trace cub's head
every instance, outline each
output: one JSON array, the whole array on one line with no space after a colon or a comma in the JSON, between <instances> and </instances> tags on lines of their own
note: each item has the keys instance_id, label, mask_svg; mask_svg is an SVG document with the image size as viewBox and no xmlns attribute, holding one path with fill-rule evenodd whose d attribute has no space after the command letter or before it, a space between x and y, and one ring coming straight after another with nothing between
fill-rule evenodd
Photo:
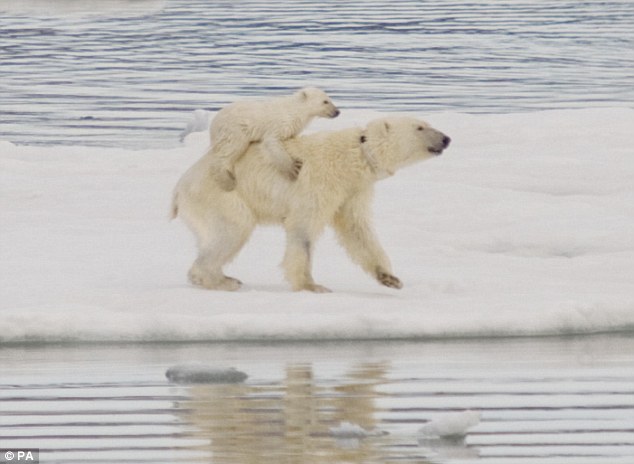
<instances>
[{"instance_id":1,"label":"cub's head","mask_svg":"<svg viewBox=\"0 0 634 464\"><path fill-rule=\"evenodd\" d=\"M367 126L363 143L367 144L368 152L373 154L377 165L388 172L393 172L402 167L440 155L448 146L451 140L448 136L433 128L427 122L411 117L387 117L371 121Z\"/></svg>"},{"instance_id":2,"label":"cub's head","mask_svg":"<svg viewBox=\"0 0 634 464\"><path fill-rule=\"evenodd\" d=\"M335 118L341 113L332 102L329 96L325 92L318 88L314 87L305 87L296 92L296 95L300 101L305 107L311 116L330 118Z\"/></svg>"}]
</instances>

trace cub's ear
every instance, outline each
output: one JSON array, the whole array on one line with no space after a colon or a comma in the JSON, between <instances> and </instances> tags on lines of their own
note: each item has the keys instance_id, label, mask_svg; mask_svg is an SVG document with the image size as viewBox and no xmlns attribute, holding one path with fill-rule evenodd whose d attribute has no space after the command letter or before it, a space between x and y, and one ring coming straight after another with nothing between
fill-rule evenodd
<instances>
[{"instance_id":1,"label":"cub's ear","mask_svg":"<svg viewBox=\"0 0 634 464\"><path fill-rule=\"evenodd\" d=\"M386 132L390 130L390 126L388 122L386 120L384 123L384 127Z\"/></svg>"},{"instance_id":2,"label":"cub's ear","mask_svg":"<svg viewBox=\"0 0 634 464\"><path fill-rule=\"evenodd\" d=\"M300 93L301 98L305 101L306 99L307 101L308 96L307 92L304 90L303 89Z\"/></svg>"}]
</instances>

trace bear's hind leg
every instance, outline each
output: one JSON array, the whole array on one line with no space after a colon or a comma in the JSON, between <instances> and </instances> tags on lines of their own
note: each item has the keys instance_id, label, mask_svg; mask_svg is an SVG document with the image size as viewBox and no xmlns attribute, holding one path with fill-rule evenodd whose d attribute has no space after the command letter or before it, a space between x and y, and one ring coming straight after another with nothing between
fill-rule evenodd
<instances>
[{"instance_id":1,"label":"bear's hind leg","mask_svg":"<svg viewBox=\"0 0 634 464\"><path fill-rule=\"evenodd\" d=\"M209 289L215 290L236 291L242 286L242 282L237 279L223 275L223 272L212 272L207 268L204 257L199 257L194 263L190 269L188 276L190 282L194 285Z\"/></svg>"},{"instance_id":2,"label":"bear's hind leg","mask_svg":"<svg viewBox=\"0 0 634 464\"><path fill-rule=\"evenodd\" d=\"M235 278L224 275L222 268L233 259L245 244L252 232L254 225L238 225L222 219L216 219L207 239L199 241L199 254L188 274L189 279L192 284L209 289L231 291L236 291L242 286L242 282Z\"/></svg>"}]
</instances>

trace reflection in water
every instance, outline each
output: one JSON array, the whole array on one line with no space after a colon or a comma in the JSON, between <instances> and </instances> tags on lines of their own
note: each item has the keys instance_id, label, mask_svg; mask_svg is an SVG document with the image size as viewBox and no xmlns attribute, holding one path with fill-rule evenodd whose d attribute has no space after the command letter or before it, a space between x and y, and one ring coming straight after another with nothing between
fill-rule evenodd
<instances>
[{"instance_id":1,"label":"reflection in water","mask_svg":"<svg viewBox=\"0 0 634 464\"><path fill-rule=\"evenodd\" d=\"M610 334L590 337L560 337L527 339L408 342L366 342L338 344L253 344L61 345L5 346L0 351L2 370L0 377L0 444L47 449L43 462L94 464L147 463L164 464L287 463L294 462L342 464L346 463L467 464L472 457L478 462L547 464L634 463L634 337L630 334ZM230 360L252 374L247 385L184 386L162 381L163 366L191 359ZM431 420L465 409L482 412L482 421L463 439L432 439L419 433ZM359 431L373 428L391 433L354 440L331 436L331 428ZM288 357L311 361L285 368Z\"/></svg>"},{"instance_id":2,"label":"reflection in water","mask_svg":"<svg viewBox=\"0 0 634 464\"><path fill-rule=\"evenodd\" d=\"M341 462L360 463L382 462L395 452L391 436L378 434L352 442L357 446L350 446L350 440L337 440L329 430L342 422L349 422L370 430L377 427L376 412L377 385L384 383L387 367L383 362L363 365L346 374L338 384L328 386L318 385L315 381L311 364L288 365L285 378L281 384L253 385L240 384L222 385L197 385L190 388L191 399L177 404L181 418L193 426L198 437L210 440L208 446L213 462L232 463L270 463L311 464ZM407 447L397 450L400 462L430 462L422 458L420 450L413 441L410 452Z\"/></svg>"},{"instance_id":3,"label":"reflection in water","mask_svg":"<svg viewBox=\"0 0 634 464\"><path fill-rule=\"evenodd\" d=\"M442 437L444 438L431 439L419 438L418 443L422 448L422 453L428 455L433 462L443 462L455 459L466 460L477 459L479 456L478 448L466 446L466 441L464 437Z\"/></svg>"}]
</instances>

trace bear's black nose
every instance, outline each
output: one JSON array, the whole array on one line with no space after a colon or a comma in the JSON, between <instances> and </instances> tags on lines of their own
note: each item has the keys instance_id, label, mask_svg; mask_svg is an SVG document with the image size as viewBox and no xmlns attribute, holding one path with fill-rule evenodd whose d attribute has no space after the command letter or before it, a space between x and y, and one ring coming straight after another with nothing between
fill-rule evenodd
<instances>
[{"instance_id":1,"label":"bear's black nose","mask_svg":"<svg viewBox=\"0 0 634 464\"><path fill-rule=\"evenodd\" d=\"M450 137L446 136L444 136L442 140L443 146L445 149L448 146L451 141Z\"/></svg>"},{"instance_id":2,"label":"bear's black nose","mask_svg":"<svg viewBox=\"0 0 634 464\"><path fill-rule=\"evenodd\" d=\"M333 113L333 117L335 117L339 116L340 112L338 109Z\"/></svg>"}]
</instances>

